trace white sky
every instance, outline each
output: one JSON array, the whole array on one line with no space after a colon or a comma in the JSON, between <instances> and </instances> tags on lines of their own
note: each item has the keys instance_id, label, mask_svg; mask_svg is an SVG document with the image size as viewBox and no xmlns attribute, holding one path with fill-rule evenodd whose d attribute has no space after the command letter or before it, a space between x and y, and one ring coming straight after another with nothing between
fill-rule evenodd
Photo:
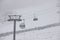
<instances>
[{"instance_id":1,"label":"white sky","mask_svg":"<svg viewBox=\"0 0 60 40\"><path fill-rule=\"evenodd\" d=\"M33 7L37 6L48 5L46 6L51 5L55 5L55 3L58 1L54 0L1 0L0 9L2 11L4 11L16 9L18 8L19 9L27 7L31 7L29 6ZM53 3L53 4L52 4L52 3Z\"/></svg>"}]
</instances>

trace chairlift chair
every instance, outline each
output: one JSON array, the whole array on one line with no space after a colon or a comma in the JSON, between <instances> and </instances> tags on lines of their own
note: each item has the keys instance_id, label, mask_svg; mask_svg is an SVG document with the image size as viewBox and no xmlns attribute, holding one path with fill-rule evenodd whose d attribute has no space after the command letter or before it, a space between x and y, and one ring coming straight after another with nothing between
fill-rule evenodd
<instances>
[{"instance_id":1,"label":"chairlift chair","mask_svg":"<svg viewBox=\"0 0 60 40\"><path fill-rule=\"evenodd\" d=\"M26 25L25 26L25 22L22 23L18 26L22 29L24 29ZM24 19L23 20L24 22Z\"/></svg>"},{"instance_id":2,"label":"chairlift chair","mask_svg":"<svg viewBox=\"0 0 60 40\"><path fill-rule=\"evenodd\" d=\"M24 29L25 28L25 24L23 23L21 23L19 27L22 29Z\"/></svg>"},{"instance_id":3,"label":"chairlift chair","mask_svg":"<svg viewBox=\"0 0 60 40\"><path fill-rule=\"evenodd\" d=\"M38 19L34 13L34 16L33 21L38 21Z\"/></svg>"},{"instance_id":4,"label":"chairlift chair","mask_svg":"<svg viewBox=\"0 0 60 40\"><path fill-rule=\"evenodd\" d=\"M37 18L33 18L33 21L37 21L39 19Z\"/></svg>"}]
</instances>

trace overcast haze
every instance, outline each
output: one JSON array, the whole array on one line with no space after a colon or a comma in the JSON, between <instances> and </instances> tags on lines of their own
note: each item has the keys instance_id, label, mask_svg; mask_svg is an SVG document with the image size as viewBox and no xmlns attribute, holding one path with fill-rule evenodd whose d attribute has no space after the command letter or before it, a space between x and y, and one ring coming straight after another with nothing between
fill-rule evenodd
<instances>
[{"instance_id":1,"label":"overcast haze","mask_svg":"<svg viewBox=\"0 0 60 40\"><path fill-rule=\"evenodd\" d=\"M41 27L43 27L44 25L44 27L48 25L56 23L59 23L59 14L57 13L58 9L56 6L57 4L57 0L0 0L0 35L6 33L13 32L13 22L6 21L10 18L8 17L9 13L11 15L22 15L22 19L25 19L25 25L26 25L25 29L22 29L18 26L23 22L17 22L16 27L16 31L19 31L28 29L38 27L36 28ZM53 28L49 28L48 30L48 28L41 30L33 31L29 32L29 31L25 33L21 33L17 34L16 40L60 40L60 33L59 29L60 31L60 26L53 27L52 25ZM13 37L12 34L11 35L7 36L9 35L5 36L2 37L0 36L1 37L0 40L12 40ZM38 21L33 21L34 15L32 14L35 14L38 19ZM50 26L48 26L48 27L49 27ZM33 35L33 36L32 37L32 35Z\"/></svg>"},{"instance_id":2,"label":"overcast haze","mask_svg":"<svg viewBox=\"0 0 60 40\"><path fill-rule=\"evenodd\" d=\"M34 6L35 7L35 6L42 6L42 5L47 5L47 6L52 4L53 5L54 3L56 3L56 0L1 0L1 4L0 4L0 10L5 11L7 10L17 9L17 8L20 9L20 8L30 7L30 6L33 7ZM53 3L53 4L52 3Z\"/></svg>"}]
</instances>

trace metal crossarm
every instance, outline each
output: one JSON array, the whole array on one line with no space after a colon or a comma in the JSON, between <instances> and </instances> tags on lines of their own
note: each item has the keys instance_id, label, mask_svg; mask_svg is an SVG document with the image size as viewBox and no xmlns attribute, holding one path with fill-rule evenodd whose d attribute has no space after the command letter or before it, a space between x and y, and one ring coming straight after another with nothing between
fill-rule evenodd
<instances>
[{"instance_id":1,"label":"metal crossarm","mask_svg":"<svg viewBox=\"0 0 60 40\"><path fill-rule=\"evenodd\" d=\"M14 19L16 20L12 19L7 20L10 21L23 21L20 19Z\"/></svg>"},{"instance_id":2,"label":"metal crossarm","mask_svg":"<svg viewBox=\"0 0 60 40\"><path fill-rule=\"evenodd\" d=\"M10 19L7 20L10 21L14 21L14 20L18 21L22 21L22 19L20 19L21 15L8 15Z\"/></svg>"}]
</instances>

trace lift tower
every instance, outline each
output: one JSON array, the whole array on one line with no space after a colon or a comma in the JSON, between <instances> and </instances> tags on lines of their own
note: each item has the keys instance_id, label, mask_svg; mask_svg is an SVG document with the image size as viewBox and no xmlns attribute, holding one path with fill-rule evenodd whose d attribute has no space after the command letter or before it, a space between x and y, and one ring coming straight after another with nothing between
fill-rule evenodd
<instances>
[{"instance_id":1,"label":"lift tower","mask_svg":"<svg viewBox=\"0 0 60 40\"><path fill-rule=\"evenodd\" d=\"M15 39L16 35L16 21L22 21L21 16L22 15L8 15L9 17L8 21L14 21L14 25L13 34L13 40L17 40Z\"/></svg>"}]
</instances>

